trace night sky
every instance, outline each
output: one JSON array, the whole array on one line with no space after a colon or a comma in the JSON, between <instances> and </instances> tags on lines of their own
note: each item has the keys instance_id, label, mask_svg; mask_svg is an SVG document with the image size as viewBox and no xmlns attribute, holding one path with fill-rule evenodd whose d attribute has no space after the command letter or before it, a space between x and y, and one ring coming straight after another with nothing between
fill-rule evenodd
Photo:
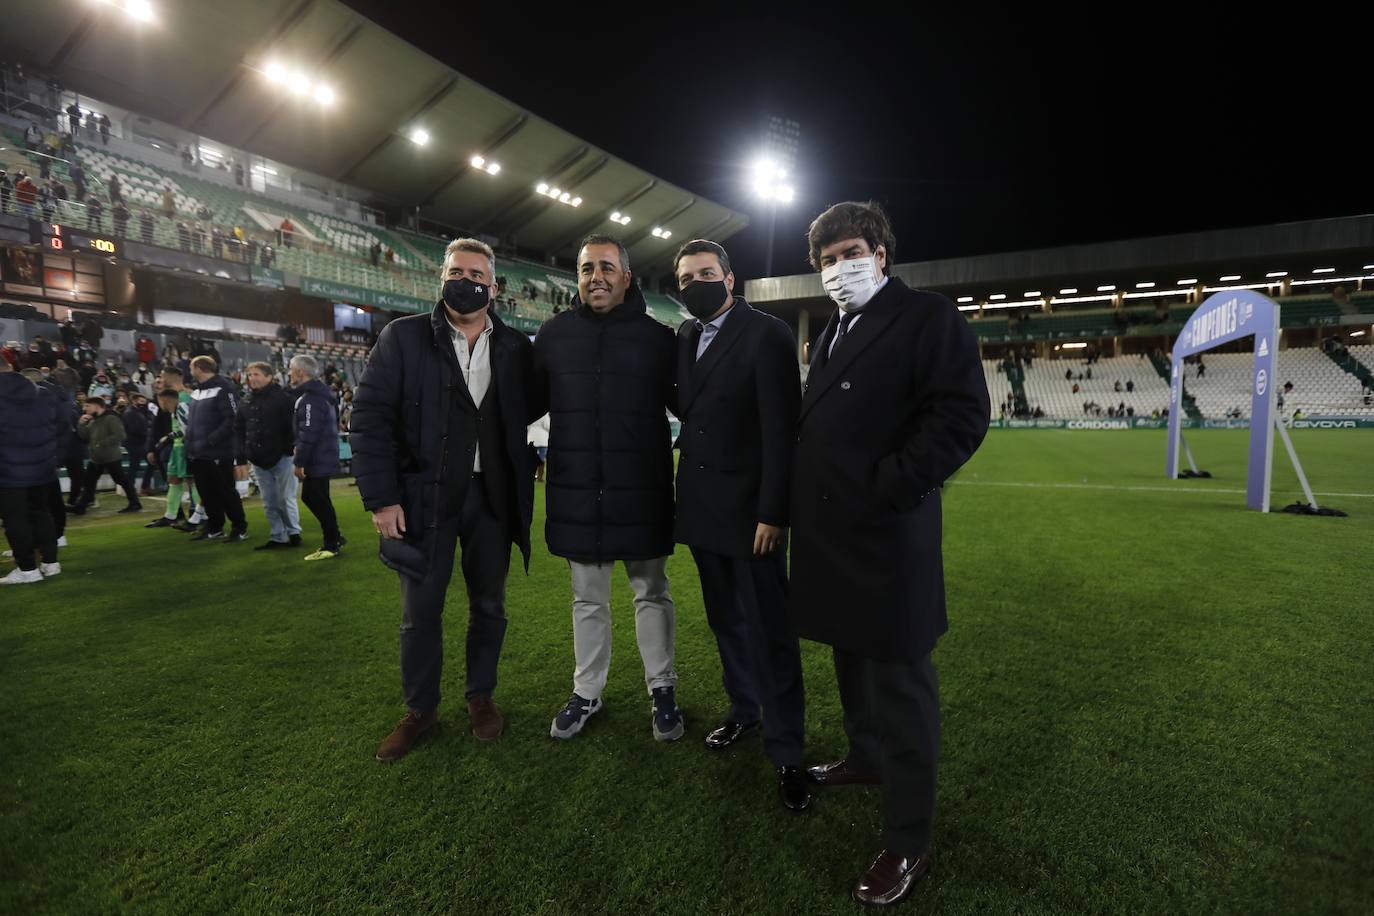
<instances>
[{"instance_id":1,"label":"night sky","mask_svg":"<svg viewBox=\"0 0 1374 916\"><path fill-rule=\"evenodd\" d=\"M522 4L462 5L348 0L348 5L480 83L603 149L681 186L752 215L750 227L727 242L740 280L764 274L768 209L750 191L748 170L770 114L801 122L797 201L778 213L773 274L805 272L805 226L826 205L844 199L878 199L894 219L899 262L1374 212L1374 150L1364 138L1373 106L1368 51L1342 36L1358 24L1331 17L1269 19L1248 7L1226 16L1195 4L1172 13L1142 4L1096 7L1092 19L1060 20L1048 5L1009 18L965 12L884 11L872 5L834 4L825 16L800 14L801 4L739 11L726 4L568 5L562 13Z\"/></svg>"}]
</instances>

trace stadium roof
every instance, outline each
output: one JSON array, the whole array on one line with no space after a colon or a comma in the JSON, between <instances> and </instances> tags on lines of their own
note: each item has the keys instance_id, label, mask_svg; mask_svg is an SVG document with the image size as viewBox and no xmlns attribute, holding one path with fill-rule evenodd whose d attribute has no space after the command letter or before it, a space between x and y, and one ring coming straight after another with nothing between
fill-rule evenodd
<instances>
[{"instance_id":1,"label":"stadium roof","mask_svg":"<svg viewBox=\"0 0 1374 916\"><path fill-rule=\"evenodd\" d=\"M1292 282L1374 275L1374 214L1344 217L975 256L893 265L893 273L912 287L936 290L951 297L986 303L992 296L1002 296L1013 306L1033 293L1049 297L1068 287L1085 294L1107 290L1151 297L1173 287L1181 299L1193 285L1215 286L1221 283L1279 285L1281 272ZM750 301L774 312L788 313L803 309L820 314L832 309L815 273L749 280L745 292ZM988 302L991 308L1006 307L998 302Z\"/></svg>"},{"instance_id":2,"label":"stadium roof","mask_svg":"<svg viewBox=\"0 0 1374 916\"><path fill-rule=\"evenodd\" d=\"M304 170L367 189L397 204L422 207L425 217L498 237L527 249L566 254L583 235L600 229L624 238L636 267L662 266L682 241L701 235L723 240L748 224L747 216L677 187L599 149L483 87L334 0L184 0L156 3L150 23L124 14L120 3L25 0L7 6L0 44L7 55L46 70L68 88ZM270 63L331 88L336 100L324 107L307 93L297 94L265 76ZM540 181L583 201L577 208L535 191ZM501 166L495 176L470 164L475 154ZM422 147L408 137L419 126L431 137ZM629 224L611 223L610 214L617 211L631 216ZM656 226L671 230L670 240L652 235Z\"/></svg>"}]
</instances>

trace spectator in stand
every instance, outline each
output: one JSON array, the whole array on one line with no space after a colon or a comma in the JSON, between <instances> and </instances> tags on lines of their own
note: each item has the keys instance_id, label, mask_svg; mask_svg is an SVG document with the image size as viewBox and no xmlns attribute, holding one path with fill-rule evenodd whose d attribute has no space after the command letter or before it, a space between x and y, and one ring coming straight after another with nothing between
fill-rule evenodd
<instances>
[{"instance_id":1,"label":"spectator in stand","mask_svg":"<svg viewBox=\"0 0 1374 916\"><path fill-rule=\"evenodd\" d=\"M122 193L122 186L117 174L112 174L107 184L107 191L110 203L114 204L123 200Z\"/></svg>"},{"instance_id":2,"label":"spectator in stand","mask_svg":"<svg viewBox=\"0 0 1374 916\"><path fill-rule=\"evenodd\" d=\"M98 117L99 132L102 144L108 146L111 131L112 123L107 114L102 113Z\"/></svg>"},{"instance_id":3,"label":"spectator in stand","mask_svg":"<svg viewBox=\"0 0 1374 916\"><path fill-rule=\"evenodd\" d=\"M180 155L185 169L191 169L194 162L194 154L190 146L188 145L181 150Z\"/></svg>"},{"instance_id":4,"label":"spectator in stand","mask_svg":"<svg viewBox=\"0 0 1374 916\"><path fill-rule=\"evenodd\" d=\"M152 244L154 240L154 218L152 212L145 208L140 208L139 215L140 239L145 244Z\"/></svg>"},{"instance_id":5,"label":"spectator in stand","mask_svg":"<svg viewBox=\"0 0 1374 916\"><path fill-rule=\"evenodd\" d=\"M293 246L293 239L295 231L295 227L288 216L284 217L279 227L279 238L282 246L289 249Z\"/></svg>"},{"instance_id":6,"label":"spectator in stand","mask_svg":"<svg viewBox=\"0 0 1374 916\"><path fill-rule=\"evenodd\" d=\"M378 267L381 253L381 244L375 237L369 248L369 258L371 266Z\"/></svg>"},{"instance_id":7,"label":"spectator in stand","mask_svg":"<svg viewBox=\"0 0 1374 916\"><path fill-rule=\"evenodd\" d=\"M115 388L113 381L105 369L101 368L96 370L94 377L87 390L87 396L108 400L114 398Z\"/></svg>"},{"instance_id":8,"label":"spectator in stand","mask_svg":"<svg viewBox=\"0 0 1374 916\"><path fill-rule=\"evenodd\" d=\"M260 265L266 268L271 268L275 261L275 251L270 244L265 244L262 249L260 257Z\"/></svg>"},{"instance_id":9,"label":"spectator in stand","mask_svg":"<svg viewBox=\"0 0 1374 916\"><path fill-rule=\"evenodd\" d=\"M7 360L0 359L0 517L17 568L0 580L3 585L31 584L61 572L54 523L49 507L50 486L57 478L57 442L60 408L58 401L47 391L16 372Z\"/></svg>"},{"instance_id":10,"label":"spectator in stand","mask_svg":"<svg viewBox=\"0 0 1374 916\"><path fill-rule=\"evenodd\" d=\"M103 232L103 218L104 206L99 197L92 193L87 198L87 229L96 232Z\"/></svg>"},{"instance_id":11,"label":"spectator in stand","mask_svg":"<svg viewBox=\"0 0 1374 916\"><path fill-rule=\"evenodd\" d=\"M25 150L29 153L39 153L43 138L43 133L36 123L31 122L24 132L24 138Z\"/></svg>"},{"instance_id":12,"label":"spectator in stand","mask_svg":"<svg viewBox=\"0 0 1374 916\"><path fill-rule=\"evenodd\" d=\"M191 360L190 369L196 384L193 396L195 405L191 412L185 439L187 457L207 514L205 527L194 536L194 540L222 540L229 544L247 540L247 525L241 501L235 485L233 469L237 451L233 436L238 397L231 382L218 373L218 364L213 358L202 355ZM224 532L225 517L233 524L230 532Z\"/></svg>"},{"instance_id":13,"label":"spectator in stand","mask_svg":"<svg viewBox=\"0 0 1374 916\"><path fill-rule=\"evenodd\" d=\"M1126 385L1126 392L1131 394L1134 390L1134 384L1133 380L1127 380Z\"/></svg>"},{"instance_id":14,"label":"spectator in stand","mask_svg":"<svg viewBox=\"0 0 1374 916\"><path fill-rule=\"evenodd\" d=\"M114 234L120 237L126 236L128 223L131 214L129 208L122 199L114 205L112 210L113 226Z\"/></svg>"},{"instance_id":15,"label":"spectator in stand","mask_svg":"<svg viewBox=\"0 0 1374 916\"><path fill-rule=\"evenodd\" d=\"M90 465L84 472L84 484L81 495L71 511L77 515L83 515L95 498L95 491L102 473L107 474L124 491L129 503L120 513L140 512L142 508L133 484L121 464L122 445L126 437L125 429L119 417L108 408L106 400L100 397L87 397L77 433L89 449Z\"/></svg>"},{"instance_id":16,"label":"spectator in stand","mask_svg":"<svg viewBox=\"0 0 1374 916\"><path fill-rule=\"evenodd\" d=\"M68 114L71 132L74 135L79 133L82 111L75 101L64 110Z\"/></svg>"},{"instance_id":17,"label":"spectator in stand","mask_svg":"<svg viewBox=\"0 0 1374 916\"><path fill-rule=\"evenodd\" d=\"M8 213L10 209L12 196L14 191L14 181L8 176L7 172L4 168L0 168L0 213Z\"/></svg>"},{"instance_id":18,"label":"spectator in stand","mask_svg":"<svg viewBox=\"0 0 1374 916\"><path fill-rule=\"evenodd\" d=\"M148 372L156 360L156 343L146 334L140 334L135 343L135 351L140 364L140 371ZM145 392L150 399L153 395L152 386L152 380L149 379L149 389Z\"/></svg>"},{"instance_id":19,"label":"spectator in stand","mask_svg":"<svg viewBox=\"0 0 1374 916\"><path fill-rule=\"evenodd\" d=\"M388 269L394 268L396 257L394 249L389 246L386 246L384 252L385 262Z\"/></svg>"},{"instance_id":20,"label":"spectator in stand","mask_svg":"<svg viewBox=\"0 0 1374 916\"><path fill-rule=\"evenodd\" d=\"M84 170L79 161L73 160L70 165L68 171L69 176L73 183L73 190L72 199L79 201L86 199L86 176Z\"/></svg>"},{"instance_id":21,"label":"spectator in stand","mask_svg":"<svg viewBox=\"0 0 1374 916\"><path fill-rule=\"evenodd\" d=\"M299 394L294 410L296 443L294 460L295 476L301 480L301 498L322 526L323 543L321 548L305 557L306 562L335 558L346 542L340 531L329 491L330 478L340 471L337 403L334 395L318 377L319 365L315 358L305 355L295 355L290 362L290 379L294 393Z\"/></svg>"},{"instance_id":22,"label":"spectator in stand","mask_svg":"<svg viewBox=\"0 0 1374 916\"><path fill-rule=\"evenodd\" d=\"M245 174L244 169L242 164L236 160L233 166L233 172L236 184L243 187Z\"/></svg>"},{"instance_id":23,"label":"spectator in stand","mask_svg":"<svg viewBox=\"0 0 1374 916\"><path fill-rule=\"evenodd\" d=\"M224 239L222 230L216 225L211 228L210 240L212 255L217 259L223 257L223 247Z\"/></svg>"},{"instance_id":24,"label":"spectator in stand","mask_svg":"<svg viewBox=\"0 0 1374 916\"><path fill-rule=\"evenodd\" d=\"M50 181L42 187L39 194L39 208L42 221L46 223L52 223L56 202L56 198L52 188L52 182Z\"/></svg>"},{"instance_id":25,"label":"spectator in stand","mask_svg":"<svg viewBox=\"0 0 1374 916\"><path fill-rule=\"evenodd\" d=\"M161 211L163 216L168 219L175 219L176 213L175 195L171 187L167 185L164 189L161 196Z\"/></svg>"},{"instance_id":26,"label":"spectator in stand","mask_svg":"<svg viewBox=\"0 0 1374 916\"><path fill-rule=\"evenodd\" d=\"M120 399L126 404L119 415L126 434L124 444L128 457L128 475L131 481L138 482L145 453L145 446L151 418L148 411L148 399L142 392L137 392L125 399ZM141 495L148 495L146 484Z\"/></svg>"},{"instance_id":27,"label":"spectator in stand","mask_svg":"<svg viewBox=\"0 0 1374 916\"><path fill-rule=\"evenodd\" d=\"M1197 360L1197 378L1202 379L1205 375L1206 367L1200 355Z\"/></svg>"},{"instance_id":28,"label":"spectator in stand","mask_svg":"<svg viewBox=\"0 0 1374 916\"><path fill-rule=\"evenodd\" d=\"M266 362L252 362L247 367L247 379L250 392L239 404L235 423L240 465L235 476L245 473L248 462L254 467L270 529L269 540L253 549L268 550L301 545L301 533L293 461L296 419L294 399L275 381L272 367Z\"/></svg>"},{"instance_id":29,"label":"spectator in stand","mask_svg":"<svg viewBox=\"0 0 1374 916\"><path fill-rule=\"evenodd\" d=\"M23 172L18 172L15 187L15 198L21 215L30 220L34 218L34 206L38 196L38 186Z\"/></svg>"}]
</instances>

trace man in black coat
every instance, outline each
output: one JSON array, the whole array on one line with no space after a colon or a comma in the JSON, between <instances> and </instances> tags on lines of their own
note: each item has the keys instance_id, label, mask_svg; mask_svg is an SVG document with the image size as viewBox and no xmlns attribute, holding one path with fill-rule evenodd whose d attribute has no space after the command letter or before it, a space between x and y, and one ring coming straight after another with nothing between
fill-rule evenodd
<instances>
[{"instance_id":1,"label":"man in black coat","mask_svg":"<svg viewBox=\"0 0 1374 916\"><path fill-rule=\"evenodd\" d=\"M938 688L930 654L947 625L941 552L941 484L975 453L989 426L990 403L973 333L951 302L939 294L914 291L889 272L895 244L886 216L876 204L842 203L821 214L809 228L810 258L838 309L815 345L799 418L792 481L792 608L799 635L831 645L850 750L844 761L810 768L811 778L823 787L866 783L883 785L883 848L853 890L854 899L869 905L896 904L929 869L939 738Z\"/></svg>"},{"instance_id":2,"label":"man in black coat","mask_svg":"<svg viewBox=\"0 0 1374 916\"><path fill-rule=\"evenodd\" d=\"M381 562L400 573L402 602L401 647L402 686L408 711L377 751L378 760L399 760L437 720L442 662L442 612L458 543L469 606L466 698L474 735L485 741L500 736L505 721L492 700L506 624L504 600L511 544L519 545L528 571L534 469L525 445L526 425L545 411L529 406L532 350L528 338L490 313L496 262L491 247L476 239L456 239L448 245L442 271L442 297L430 314L395 319L382 331L353 397L352 468L362 500L380 536Z\"/></svg>"},{"instance_id":3,"label":"man in black coat","mask_svg":"<svg viewBox=\"0 0 1374 916\"><path fill-rule=\"evenodd\" d=\"M235 421L238 397L236 385L218 373L218 361L209 356L199 355L190 361L190 371L196 383L192 391L192 406L184 440L186 457L208 517L204 526L191 540L239 543L247 540L247 524L241 500L234 481L234 467L238 452L235 440ZM226 516L233 527L228 533L223 530Z\"/></svg>"},{"instance_id":4,"label":"man in black coat","mask_svg":"<svg viewBox=\"0 0 1374 916\"><path fill-rule=\"evenodd\" d=\"M275 381L273 368L266 362L252 362L245 367L249 392L239 403L235 420L236 441L238 448L236 477L244 479L248 463L254 467L270 531L268 540L253 550L281 549L302 544L296 481L293 474L293 451L295 440L294 399Z\"/></svg>"},{"instance_id":5,"label":"man in black coat","mask_svg":"<svg viewBox=\"0 0 1374 916\"><path fill-rule=\"evenodd\" d=\"M800 381L792 334L785 323L754 309L733 291L734 278L726 251L714 241L699 239L685 243L676 255L674 269L681 297L693 317L678 330L677 385L680 421L675 538L690 547L699 572L707 618L718 644L725 690L731 704L728 716L706 739L706 747L720 751L759 727L761 710L764 750L777 769L783 805L798 812L809 807L811 797L802 763L804 727L804 693L799 643L789 621L785 545L793 439L800 400Z\"/></svg>"},{"instance_id":6,"label":"man in black coat","mask_svg":"<svg viewBox=\"0 0 1374 916\"><path fill-rule=\"evenodd\" d=\"M553 738L572 738L601 707L601 696L609 671L611 643L610 582L615 560L624 562L635 597L637 639L653 704L652 730L656 740L673 741L684 733L683 717L675 702L676 672L674 666L675 611L666 576L666 561L673 548L673 500L671 436L667 412L675 406L675 339L671 330L648 316L644 297L634 281L624 245L610 236L592 235L583 240L578 253L578 295L571 309L543 324L535 340L536 386L548 399L550 422L546 485L546 539L551 553L568 559L573 582L574 692L550 726Z\"/></svg>"}]
</instances>

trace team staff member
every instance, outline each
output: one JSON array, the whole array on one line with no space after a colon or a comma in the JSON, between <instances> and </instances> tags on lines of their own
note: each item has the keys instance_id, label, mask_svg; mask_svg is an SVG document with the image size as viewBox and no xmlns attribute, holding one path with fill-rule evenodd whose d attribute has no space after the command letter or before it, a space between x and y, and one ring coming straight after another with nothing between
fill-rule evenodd
<instances>
[{"instance_id":1,"label":"team staff member","mask_svg":"<svg viewBox=\"0 0 1374 916\"><path fill-rule=\"evenodd\" d=\"M330 478L340 472L338 408L334 393L319 378L319 363L309 355L297 355L290 360L289 369L293 393L297 395L294 411L295 435L294 474L301 482L301 498L320 523L323 534L323 546L305 557L305 561L315 561L337 557L345 542L339 528L329 491Z\"/></svg>"},{"instance_id":2,"label":"team staff member","mask_svg":"<svg viewBox=\"0 0 1374 916\"><path fill-rule=\"evenodd\" d=\"M838 308L816 344L798 423L792 485L792 608L799 634L831 645L850 752L843 761L811 768L812 779L824 787L866 783L883 786L883 847L852 891L862 904L885 905L902 901L930 867L939 738L938 687L931 652L947 627L941 549L941 484L973 455L989 427L990 403L973 333L951 302L939 294L912 290L890 272L895 243L887 218L875 203L841 203L819 215L808 230L810 260Z\"/></svg>"},{"instance_id":3,"label":"team staff member","mask_svg":"<svg viewBox=\"0 0 1374 916\"><path fill-rule=\"evenodd\" d=\"M673 265L682 301L694 316L678 329L677 382L680 421L675 539L689 546L699 571L707 617L718 645L730 714L706 739L708 749L723 750L762 724L764 750L777 769L783 805L798 812L809 807L811 796L803 766L804 694L799 644L789 620L785 546L792 451L800 399L800 379L791 332L782 321L753 309L744 298L733 294L735 280L726 251L714 241L696 239L681 246Z\"/></svg>"},{"instance_id":4,"label":"team staff member","mask_svg":"<svg viewBox=\"0 0 1374 916\"><path fill-rule=\"evenodd\" d=\"M400 760L437 721L443 656L442 615L457 544L462 546L462 573L469 598L466 705L474 734L483 741L500 737L505 719L492 700L506 624L504 601L511 545L519 545L528 571L533 493L533 465L526 447L526 425L544 411L527 407L532 357L530 340L489 312L496 293L494 252L482 241L463 238L450 242L443 261L441 298L431 314L396 319L381 332L354 396L352 422L353 469L362 499L381 537L381 560L401 575L401 676L407 712L375 754L380 761Z\"/></svg>"},{"instance_id":5,"label":"team staff member","mask_svg":"<svg viewBox=\"0 0 1374 916\"><path fill-rule=\"evenodd\" d=\"M57 450L58 426L64 406L52 395L15 371L8 361L0 357L0 519L17 567L0 580L0 585L31 584L61 572L53 520L48 508L49 486L57 477Z\"/></svg>"},{"instance_id":6,"label":"team staff member","mask_svg":"<svg viewBox=\"0 0 1374 916\"><path fill-rule=\"evenodd\" d=\"M217 364L213 358L201 354L190 361L190 371L195 383L192 393L192 406L185 438L186 453L199 495L203 502L207 517L202 529L192 536L192 540L222 540L227 543L237 543L246 540L247 525L240 497L235 485L233 469L237 451L234 426L237 407L236 385L217 373ZM226 515L233 528L226 534L224 527Z\"/></svg>"},{"instance_id":7,"label":"team staff member","mask_svg":"<svg viewBox=\"0 0 1374 916\"><path fill-rule=\"evenodd\" d=\"M273 369L267 362L252 362L245 368L249 392L239 403L235 423L240 465L236 475L246 479L246 463L250 462L255 467L265 513L270 528L269 539L253 550L280 549L301 544L296 478L293 473L293 454L296 437L295 399L275 381Z\"/></svg>"},{"instance_id":8,"label":"team staff member","mask_svg":"<svg viewBox=\"0 0 1374 916\"><path fill-rule=\"evenodd\" d=\"M675 407L673 332L647 315L645 298L634 280L625 247L610 236L592 235L583 240L578 253L578 293L571 308L543 324L535 340L537 390L548 398L550 419L548 459L546 537L550 553L568 559L573 587L574 692L550 725L553 738L573 738L601 707L601 694L608 677L611 647L610 584L615 561L623 561L635 596L637 638L652 703L651 728L657 741L680 739L685 723L675 700L676 672L674 666L675 610L668 588L666 561L673 548L673 477L670 429L666 411Z\"/></svg>"}]
</instances>

